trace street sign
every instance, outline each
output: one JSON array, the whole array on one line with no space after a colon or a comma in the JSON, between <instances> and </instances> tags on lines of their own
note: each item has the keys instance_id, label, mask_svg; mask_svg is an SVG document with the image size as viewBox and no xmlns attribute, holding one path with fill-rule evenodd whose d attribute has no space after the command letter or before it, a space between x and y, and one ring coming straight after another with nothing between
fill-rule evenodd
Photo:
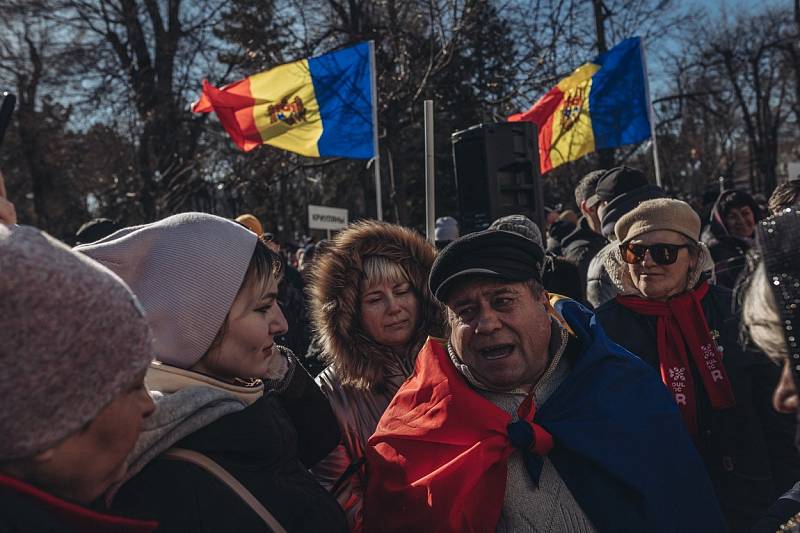
<instances>
[{"instance_id":1,"label":"street sign","mask_svg":"<svg viewBox=\"0 0 800 533\"><path fill-rule=\"evenodd\" d=\"M311 229L336 230L340 230L346 227L348 223L348 210L344 209L321 206L308 205L309 227Z\"/></svg>"}]
</instances>

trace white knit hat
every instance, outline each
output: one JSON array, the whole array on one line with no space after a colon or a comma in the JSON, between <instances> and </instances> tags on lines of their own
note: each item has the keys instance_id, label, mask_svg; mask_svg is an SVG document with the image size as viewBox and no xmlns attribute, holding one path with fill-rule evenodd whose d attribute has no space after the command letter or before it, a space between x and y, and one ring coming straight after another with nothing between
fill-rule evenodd
<instances>
[{"instance_id":1,"label":"white knit hat","mask_svg":"<svg viewBox=\"0 0 800 533\"><path fill-rule=\"evenodd\" d=\"M457 239L459 236L459 229L457 220L454 218L449 216L445 216L437 219L435 223L435 235L434 237L436 241L451 241Z\"/></svg>"},{"instance_id":2,"label":"white knit hat","mask_svg":"<svg viewBox=\"0 0 800 533\"><path fill-rule=\"evenodd\" d=\"M256 234L228 219L201 213L183 213L149 224L125 228L97 242L75 248L117 273L131 288L141 302L155 338L156 358L162 362L182 368L190 368L206 353L221 327L242 284L257 241Z\"/></svg>"}]
</instances>

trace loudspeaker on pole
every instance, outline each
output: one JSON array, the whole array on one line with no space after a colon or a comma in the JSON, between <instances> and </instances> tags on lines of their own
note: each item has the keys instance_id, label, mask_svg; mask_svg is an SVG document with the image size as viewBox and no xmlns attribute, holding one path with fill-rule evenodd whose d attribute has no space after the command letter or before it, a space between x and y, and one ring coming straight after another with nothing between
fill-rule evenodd
<instances>
[{"instance_id":1,"label":"loudspeaker on pole","mask_svg":"<svg viewBox=\"0 0 800 533\"><path fill-rule=\"evenodd\" d=\"M544 207L539 170L537 131L535 124L528 122L505 122L499 123L480 124L451 134L460 212L461 235L485 229L497 218L513 214L524 214L542 228L544 220Z\"/></svg>"}]
</instances>

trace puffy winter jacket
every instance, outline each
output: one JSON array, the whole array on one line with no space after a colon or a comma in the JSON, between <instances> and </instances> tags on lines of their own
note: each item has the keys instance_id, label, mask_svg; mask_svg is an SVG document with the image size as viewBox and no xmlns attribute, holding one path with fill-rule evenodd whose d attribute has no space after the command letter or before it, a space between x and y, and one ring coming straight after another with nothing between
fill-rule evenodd
<instances>
[{"instance_id":1,"label":"puffy winter jacket","mask_svg":"<svg viewBox=\"0 0 800 533\"><path fill-rule=\"evenodd\" d=\"M578 266L579 272L583 286L586 287L587 281L587 274L589 267L591 261L608 242L601 234L597 233L590 228L586 218L582 216L576 229L561 241L561 248L563 256Z\"/></svg>"},{"instance_id":2,"label":"puffy winter jacket","mask_svg":"<svg viewBox=\"0 0 800 533\"><path fill-rule=\"evenodd\" d=\"M399 387L412 371L418 350L428 336L441 333L441 310L430 293L427 278L435 256L435 249L413 230L392 224L372 221L354 224L334 238L324 254L316 260L309 289L314 327L317 333L314 343L319 348L322 360L330 364L317 378L320 388L328 398L338 421L342 436L340 444L332 453L312 469L323 486L333 491L346 513L351 530L358 531L362 521L363 492L366 485L366 472L362 465L367 440L374 431L380 417ZM419 309L416 334L402 354L377 343L364 332L360 325L360 285L363 274L363 262L367 256L383 256L403 268L418 299Z\"/></svg>"}]
</instances>

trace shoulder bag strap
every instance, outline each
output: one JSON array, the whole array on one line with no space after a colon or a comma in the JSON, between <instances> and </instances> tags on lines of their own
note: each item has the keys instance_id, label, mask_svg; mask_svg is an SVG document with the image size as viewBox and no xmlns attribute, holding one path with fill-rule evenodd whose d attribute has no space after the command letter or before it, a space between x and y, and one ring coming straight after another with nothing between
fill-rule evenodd
<instances>
[{"instance_id":1,"label":"shoulder bag strap","mask_svg":"<svg viewBox=\"0 0 800 533\"><path fill-rule=\"evenodd\" d=\"M366 460L365 456L361 456L352 462L338 479L330 490L330 494L335 494L344 483L360 469L365 464Z\"/></svg>"},{"instance_id":2,"label":"shoulder bag strap","mask_svg":"<svg viewBox=\"0 0 800 533\"><path fill-rule=\"evenodd\" d=\"M252 493L225 469L206 455L191 450L179 448L170 448L159 457L192 463L202 468L220 480L241 498L267 525L275 533L286 533L286 531L270 512L266 509Z\"/></svg>"}]
</instances>

